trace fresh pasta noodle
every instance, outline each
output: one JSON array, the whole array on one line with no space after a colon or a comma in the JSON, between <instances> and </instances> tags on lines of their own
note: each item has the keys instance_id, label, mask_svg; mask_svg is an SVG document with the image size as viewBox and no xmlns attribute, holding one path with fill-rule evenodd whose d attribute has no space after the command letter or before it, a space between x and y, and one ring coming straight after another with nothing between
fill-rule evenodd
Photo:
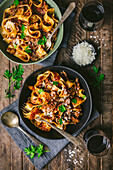
<instances>
[{"instance_id":1,"label":"fresh pasta noodle","mask_svg":"<svg viewBox=\"0 0 113 170\"><path fill-rule=\"evenodd\" d=\"M63 70L63 72L59 74L60 73L50 71L46 71L45 73L38 75L36 83L34 86L29 86L29 88L32 92L31 95L25 105L25 109L29 110L28 111L27 113L23 111L24 116L31 121L34 125L42 130L47 131L51 131L51 127L46 123L35 120L36 119L38 115L39 116L44 119L53 124L62 130L66 130L66 125L71 124L75 124L79 123L79 118L81 114L82 116L82 108L81 106L84 101L85 103L86 97L83 93L84 93L84 90L80 88L80 85L77 78L73 81L69 80L66 73Z\"/></svg>"},{"instance_id":2,"label":"fresh pasta noodle","mask_svg":"<svg viewBox=\"0 0 113 170\"><path fill-rule=\"evenodd\" d=\"M50 8L47 3L43 0L20 0L18 5L16 7L14 4L9 8L8 8L4 11L2 25L0 28L0 32L2 36L4 41L8 44L7 51L8 52L25 62L32 61L37 61L47 56L46 46L45 46L47 39L48 36L52 33L54 29L57 25L58 21L55 17L54 10L55 12L54 8ZM53 36L52 40L52 44L50 49L51 51L57 38L57 33Z\"/></svg>"}]
</instances>

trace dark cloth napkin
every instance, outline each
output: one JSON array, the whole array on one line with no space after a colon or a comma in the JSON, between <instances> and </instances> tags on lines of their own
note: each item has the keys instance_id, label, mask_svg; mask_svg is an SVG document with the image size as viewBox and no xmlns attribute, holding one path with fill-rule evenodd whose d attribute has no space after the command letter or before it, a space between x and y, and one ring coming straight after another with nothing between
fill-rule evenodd
<instances>
[{"instance_id":1,"label":"dark cloth napkin","mask_svg":"<svg viewBox=\"0 0 113 170\"><path fill-rule=\"evenodd\" d=\"M38 159L37 160L37 156L32 159L30 159L30 157L26 155L35 167L36 167L40 170L52 159L70 142L66 139L62 139L54 140L47 139L39 136L33 132L26 126L22 120L18 111L18 100L17 100L10 105L4 109L0 112L0 116L4 113L8 111L9 111L13 112L17 114L20 120L20 125L22 128L33 136L34 136L38 139L44 143L50 148L51 152L45 153ZM18 146L23 152L25 148L30 146L31 145L35 145L30 138L29 138L25 135L19 130L16 128L9 128L3 125L0 119L0 122L7 131ZM91 116L86 126L85 127L89 125L92 121L99 117L100 114L99 114L95 108L93 108ZM74 134L74 136L77 136L80 132L79 130L79 132Z\"/></svg>"}]
</instances>

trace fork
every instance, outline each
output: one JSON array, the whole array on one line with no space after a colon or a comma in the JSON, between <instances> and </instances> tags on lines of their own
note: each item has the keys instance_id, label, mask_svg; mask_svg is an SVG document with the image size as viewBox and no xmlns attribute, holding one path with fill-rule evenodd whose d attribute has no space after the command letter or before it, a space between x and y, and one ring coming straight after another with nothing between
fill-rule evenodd
<instances>
[{"instance_id":1,"label":"fork","mask_svg":"<svg viewBox=\"0 0 113 170\"><path fill-rule=\"evenodd\" d=\"M75 2L74 2L70 3L70 4L64 13L62 17L58 23L58 24L55 28L53 32L49 35L48 34L46 45L46 50L47 52L50 48L52 43L51 44L51 39L52 37L61 25L68 17L72 12L76 6Z\"/></svg>"},{"instance_id":2,"label":"fork","mask_svg":"<svg viewBox=\"0 0 113 170\"><path fill-rule=\"evenodd\" d=\"M85 147L84 143L79 137L75 137L65 131L63 131L52 124L44 119L38 115L37 114L37 118L35 120L47 123L49 125L55 130L58 132L72 143L75 145L80 145L81 142L84 148ZM29 112L27 108L26 110L25 106L24 109L22 106L22 109L24 113L28 113Z\"/></svg>"}]
</instances>

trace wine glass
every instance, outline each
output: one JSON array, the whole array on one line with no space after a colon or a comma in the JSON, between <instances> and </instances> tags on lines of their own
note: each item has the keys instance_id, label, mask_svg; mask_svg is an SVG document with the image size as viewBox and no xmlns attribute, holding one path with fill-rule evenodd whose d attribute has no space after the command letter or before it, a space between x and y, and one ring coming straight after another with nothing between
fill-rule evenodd
<instances>
[{"instance_id":1,"label":"wine glass","mask_svg":"<svg viewBox=\"0 0 113 170\"><path fill-rule=\"evenodd\" d=\"M79 15L79 23L80 25L84 30L91 31L97 30L102 24L104 20L104 8L102 4L100 2L96 1L91 1L87 3L86 3L82 9Z\"/></svg>"}]
</instances>

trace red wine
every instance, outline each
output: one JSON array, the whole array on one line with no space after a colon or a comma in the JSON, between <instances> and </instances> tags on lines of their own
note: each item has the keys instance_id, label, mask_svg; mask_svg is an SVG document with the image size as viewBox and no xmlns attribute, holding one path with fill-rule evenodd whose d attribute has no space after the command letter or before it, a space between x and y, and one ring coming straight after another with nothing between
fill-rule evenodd
<instances>
[{"instance_id":1,"label":"red wine","mask_svg":"<svg viewBox=\"0 0 113 170\"><path fill-rule=\"evenodd\" d=\"M82 14L85 19L90 22L96 22L100 21L103 17L103 14L99 7L99 6L94 5L90 5L88 6L83 8Z\"/></svg>"},{"instance_id":2,"label":"red wine","mask_svg":"<svg viewBox=\"0 0 113 170\"><path fill-rule=\"evenodd\" d=\"M103 136L98 135L91 137L88 142L87 146L90 153L94 153L97 154L102 152L106 149L107 145L107 139Z\"/></svg>"},{"instance_id":3,"label":"red wine","mask_svg":"<svg viewBox=\"0 0 113 170\"><path fill-rule=\"evenodd\" d=\"M96 1L91 1L86 4L84 6L79 16L79 23L82 28L89 31L93 31L97 29L102 25L104 17L104 9L101 3L100 3Z\"/></svg>"}]
</instances>

